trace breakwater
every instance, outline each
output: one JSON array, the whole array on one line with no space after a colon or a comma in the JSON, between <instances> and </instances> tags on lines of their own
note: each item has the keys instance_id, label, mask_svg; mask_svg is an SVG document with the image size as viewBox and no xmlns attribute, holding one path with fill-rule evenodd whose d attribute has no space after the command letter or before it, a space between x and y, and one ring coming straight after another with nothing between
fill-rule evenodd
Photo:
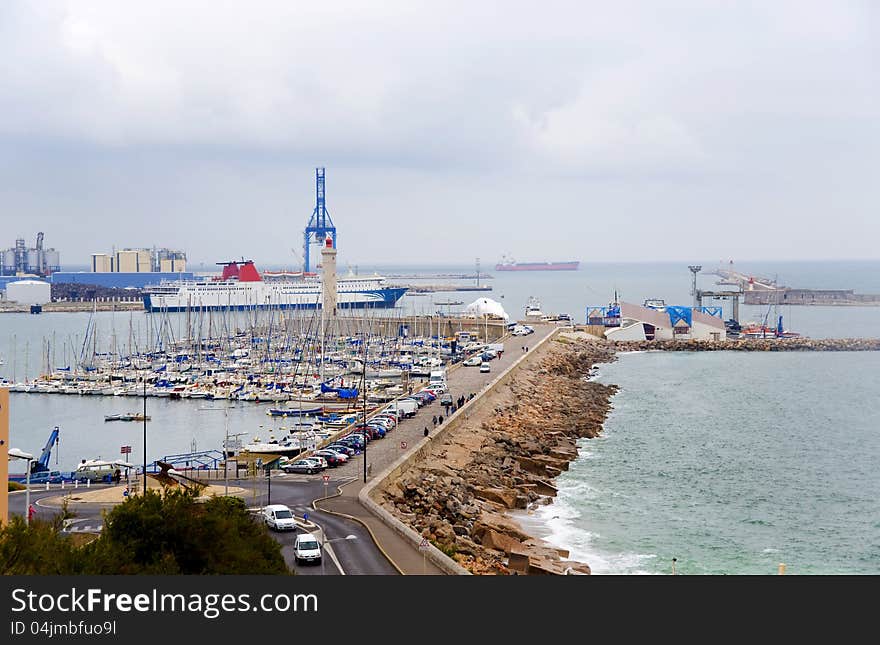
<instances>
[{"instance_id":1,"label":"breakwater","mask_svg":"<svg viewBox=\"0 0 880 645\"><path fill-rule=\"evenodd\" d=\"M655 341L610 341L607 345L619 351L748 351L880 351L880 338L813 339L807 338L773 339L753 339L713 341L689 340Z\"/></svg>"},{"instance_id":2,"label":"breakwater","mask_svg":"<svg viewBox=\"0 0 880 645\"><path fill-rule=\"evenodd\" d=\"M595 364L614 360L614 351L605 343L583 342L559 336L549 341L509 379L482 395L479 408L427 445L420 457L381 485L376 499L385 509L433 543L463 567L475 574L563 574L567 572L589 573L589 564L569 560L565 549L557 549L526 534L506 512L548 502L557 492L552 482L578 455L577 440L598 435L610 407L610 398L617 388L585 380Z\"/></svg>"}]
</instances>

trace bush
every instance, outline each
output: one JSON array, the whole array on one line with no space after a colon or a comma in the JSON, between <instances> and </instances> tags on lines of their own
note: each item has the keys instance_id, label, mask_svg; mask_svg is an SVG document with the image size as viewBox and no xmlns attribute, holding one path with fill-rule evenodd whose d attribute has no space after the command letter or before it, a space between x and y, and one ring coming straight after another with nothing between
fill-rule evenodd
<instances>
[{"instance_id":1,"label":"bush","mask_svg":"<svg viewBox=\"0 0 880 645\"><path fill-rule=\"evenodd\" d=\"M146 495L131 498L115 508L106 516L101 539L84 548L88 553L88 573L97 574L280 574L289 573L280 551L282 546L269 536L264 525L255 522L241 499L229 497L213 497L205 503L196 503L196 493L187 491L169 491L163 495L153 491L147 491Z\"/></svg>"},{"instance_id":2,"label":"bush","mask_svg":"<svg viewBox=\"0 0 880 645\"><path fill-rule=\"evenodd\" d=\"M26 486L20 482L8 481L8 492L18 491L25 490Z\"/></svg>"},{"instance_id":3,"label":"bush","mask_svg":"<svg viewBox=\"0 0 880 645\"><path fill-rule=\"evenodd\" d=\"M60 531L65 513L48 522L35 519L28 528L22 517L16 516L0 532L0 574L10 575L83 574L285 574L290 573L281 554L281 545L269 535L264 525L253 520L241 498L215 497L204 503L198 503L193 492L170 491L164 494L148 491L145 495L130 498L105 515L103 532L100 537L81 547Z\"/></svg>"}]
</instances>

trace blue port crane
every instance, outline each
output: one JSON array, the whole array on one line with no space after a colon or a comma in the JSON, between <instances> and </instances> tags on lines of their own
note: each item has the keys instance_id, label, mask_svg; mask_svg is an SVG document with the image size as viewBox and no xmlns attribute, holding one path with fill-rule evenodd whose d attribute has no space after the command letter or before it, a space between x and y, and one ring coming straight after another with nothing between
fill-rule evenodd
<instances>
[{"instance_id":1,"label":"blue port crane","mask_svg":"<svg viewBox=\"0 0 880 645\"><path fill-rule=\"evenodd\" d=\"M337 240L337 232L325 204L325 167L318 167L316 171L316 205L312 215L304 231L304 272L310 272L310 242L314 242L323 245L328 234L331 236L333 248L336 248Z\"/></svg>"},{"instance_id":2,"label":"blue port crane","mask_svg":"<svg viewBox=\"0 0 880 645\"><path fill-rule=\"evenodd\" d=\"M51 432L39 458L31 463L31 473L43 472L49 470L49 461L51 456L52 448L58 444L60 431L58 426L55 426Z\"/></svg>"}]
</instances>

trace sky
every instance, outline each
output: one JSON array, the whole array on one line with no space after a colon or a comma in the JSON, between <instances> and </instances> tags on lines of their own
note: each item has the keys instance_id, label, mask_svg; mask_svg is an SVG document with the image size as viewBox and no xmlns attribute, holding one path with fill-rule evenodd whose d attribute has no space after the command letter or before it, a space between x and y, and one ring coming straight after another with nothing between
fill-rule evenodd
<instances>
[{"instance_id":1,"label":"sky","mask_svg":"<svg viewBox=\"0 0 880 645\"><path fill-rule=\"evenodd\" d=\"M221 1L3 0L0 17L0 249L45 231L45 245L60 250L62 265L87 264L90 254L125 247L165 246L185 250L192 265L248 256L259 263L297 267L303 260L303 230L315 206L315 167L326 167L327 207L337 230L341 264L496 263L504 253L518 260L647 261L880 258L880 73L880 3L847 1L522 2L385 0L378 2Z\"/></svg>"}]
</instances>

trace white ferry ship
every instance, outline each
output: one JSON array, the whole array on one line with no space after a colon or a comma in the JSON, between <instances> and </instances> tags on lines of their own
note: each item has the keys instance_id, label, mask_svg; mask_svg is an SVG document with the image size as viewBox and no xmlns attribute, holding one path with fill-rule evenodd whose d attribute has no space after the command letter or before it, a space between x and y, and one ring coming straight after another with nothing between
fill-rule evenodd
<instances>
[{"instance_id":1,"label":"white ferry ship","mask_svg":"<svg viewBox=\"0 0 880 645\"><path fill-rule=\"evenodd\" d=\"M320 279L307 275L298 280L284 280L265 282L251 260L238 262L225 262L222 277L213 280L164 282L155 286L147 286L144 295L144 306L147 312L178 312L190 309L211 310L246 310L275 308L282 309L297 308L304 309L321 307L323 297ZM387 287L385 277L346 276L337 279L337 307L342 308L391 308L404 294L407 288Z\"/></svg>"}]
</instances>

